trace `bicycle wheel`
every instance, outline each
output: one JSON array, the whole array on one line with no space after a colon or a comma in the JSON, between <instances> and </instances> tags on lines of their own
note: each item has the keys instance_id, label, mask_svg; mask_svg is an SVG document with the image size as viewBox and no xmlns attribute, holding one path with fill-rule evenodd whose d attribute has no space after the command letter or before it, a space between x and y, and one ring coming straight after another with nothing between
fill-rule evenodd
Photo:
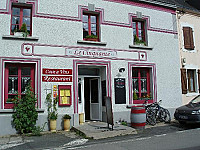
<instances>
[{"instance_id":1,"label":"bicycle wheel","mask_svg":"<svg viewBox=\"0 0 200 150\"><path fill-rule=\"evenodd\" d=\"M146 120L147 124L153 125L153 127L156 123L156 115L153 110L149 109L147 109L146 112Z\"/></svg>"},{"instance_id":2,"label":"bicycle wheel","mask_svg":"<svg viewBox=\"0 0 200 150\"><path fill-rule=\"evenodd\" d=\"M162 107L160 107L157 119L161 122L165 122L166 114L166 112L164 108Z\"/></svg>"},{"instance_id":3,"label":"bicycle wheel","mask_svg":"<svg viewBox=\"0 0 200 150\"><path fill-rule=\"evenodd\" d=\"M164 122L166 123L170 123L171 121L171 119L169 111L167 109L163 110L165 111L165 115L164 120L165 118Z\"/></svg>"}]
</instances>

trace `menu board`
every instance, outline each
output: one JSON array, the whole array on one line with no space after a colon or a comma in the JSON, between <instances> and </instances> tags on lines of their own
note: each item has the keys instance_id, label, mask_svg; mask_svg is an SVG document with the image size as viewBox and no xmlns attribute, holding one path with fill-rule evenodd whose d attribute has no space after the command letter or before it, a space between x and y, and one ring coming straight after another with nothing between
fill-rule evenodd
<instances>
[{"instance_id":1,"label":"menu board","mask_svg":"<svg viewBox=\"0 0 200 150\"><path fill-rule=\"evenodd\" d=\"M125 78L116 78L114 79L115 91L115 104L125 104L126 102L126 95L125 82Z\"/></svg>"}]
</instances>

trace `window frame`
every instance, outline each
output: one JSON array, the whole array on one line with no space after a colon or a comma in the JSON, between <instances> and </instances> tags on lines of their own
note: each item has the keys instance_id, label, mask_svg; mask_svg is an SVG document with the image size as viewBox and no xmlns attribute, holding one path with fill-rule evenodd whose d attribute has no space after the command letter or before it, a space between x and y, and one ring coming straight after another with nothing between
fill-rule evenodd
<instances>
[{"instance_id":1,"label":"window frame","mask_svg":"<svg viewBox=\"0 0 200 150\"><path fill-rule=\"evenodd\" d=\"M139 30L140 30L138 26L139 21L141 24L142 36L141 34L142 39L141 40L147 44L147 37L146 33L147 33L146 29L147 23L146 25L146 20L144 19L132 18L132 23L133 37L133 44L136 45L137 45L134 40L134 36L137 35L138 39L139 37ZM136 28L134 28L134 25L133 27L135 21L136 25ZM136 34L135 35L134 33L134 29L136 30Z\"/></svg>"},{"instance_id":2,"label":"window frame","mask_svg":"<svg viewBox=\"0 0 200 150\"><path fill-rule=\"evenodd\" d=\"M20 8L20 12L19 19L20 19L19 24L19 29L20 29L23 23L23 9L30 9L30 16L27 18L30 18L30 32L29 36L33 35L32 34L32 6L28 6L16 5L12 5L11 8L11 22L10 31L10 35L14 35L14 32L12 32L12 25L16 25L14 24L12 24L13 10L13 8Z\"/></svg>"},{"instance_id":3,"label":"window frame","mask_svg":"<svg viewBox=\"0 0 200 150\"><path fill-rule=\"evenodd\" d=\"M132 67L132 74L131 79L132 77L132 83L133 81L133 79L137 78L138 80L138 93L137 91L138 95L139 93L138 100L134 100L132 96L133 103L135 102L138 103L144 103L145 100L148 100L149 103L152 103L153 101L153 97L151 89L151 83L150 74L151 70L150 68L136 67ZM142 98L142 93L144 92L141 92L141 80L142 78L146 78L147 80L147 92L144 93L148 93L146 94L150 96L150 92L151 94L151 99L148 99ZM138 77L133 77L133 71L136 70L138 71ZM146 77L141 77L141 72L142 70L146 71ZM132 94L133 96L134 91L133 82L132 84Z\"/></svg>"},{"instance_id":4,"label":"window frame","mask_svg":"<svg viewBox=\"0 0 200 150\"><path fill-rule=\"evenodd\" d=\"M188 92L191 93L196 93L196 71L191 69L187 69L187 76L188 88ZM190 80L192 77L193 81L193 90L191 90L191 84ZM191 77L191 72L193 74Z\"/></svg>"},{"instance_id":5,"label":"window frame","mask_svg":"<svg viewBox=\"0 0 200 150\"><path fill-rule=\"evenodd\" d=\"M96 13L86 12L84 11L82 15L82 17L83 18L83 16L86 15L88 16L88 21L86 22L85 23L82 18L82 23L82 24L87 23L88 23L88 32L89 34L87 35L91 35L91 23L92 25L91 20L91 16L96 16L96 29L97 39L93 39L89 38L91 39L84 38L84 32L83 35L83 40L88 41L98 41L99 43L100 39L99 31L100 29L99 30L100 26L100 22L99 18L100 14L95 12ZM83 27L82 30L84 29Z\"/></svg>"},{"instance_id":6,"label":"window frame","mask_svg":"<svg viewBox=\"0 0 200 150\"><path fill-rule=\"evenodd\" d=\"M9 67L17 67L18 69L18 76L17 74L18 80L18 93L20 93L19 95L21 95L21 77L22 77L21 72L21 68L24 67L30 67L31 69L31 76L30 74L31 80L31 86L33 89L34 92L35 90L35 66L36 68L35 64L29 63L11 63L7 62L6 64L5 62L5 74L4 81L5 85L3 86L5 86L4 97L4 108L7 109L12 109L14 107L14 103L6 104L6 100L8 99L9 92L8 94L8 87L9 81L8 83L9 75Z\"/></svg>"}]
</instances>

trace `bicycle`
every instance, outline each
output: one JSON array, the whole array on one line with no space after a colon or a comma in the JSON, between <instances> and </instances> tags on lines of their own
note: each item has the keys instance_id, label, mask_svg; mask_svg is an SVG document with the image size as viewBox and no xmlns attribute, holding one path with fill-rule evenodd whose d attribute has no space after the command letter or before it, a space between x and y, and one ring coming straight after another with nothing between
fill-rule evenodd
<instances>
[{"instance_id":1,"label":"bicycle","mask_svg":"<svg viewBox=\"0 0 200 150\"><path fill-rule=\"evenodd\" d=\"M171 121L171 119L170 114L168 110L160 106L160 104L162 101L161 99L159 102L155 102L151 104L147 104L147 100L146 99L144 105L146 112L146 120L147 124L153 125L154 126L157 122L158 121L168 123L172 122Z\"/></svg>"}]
</instances>

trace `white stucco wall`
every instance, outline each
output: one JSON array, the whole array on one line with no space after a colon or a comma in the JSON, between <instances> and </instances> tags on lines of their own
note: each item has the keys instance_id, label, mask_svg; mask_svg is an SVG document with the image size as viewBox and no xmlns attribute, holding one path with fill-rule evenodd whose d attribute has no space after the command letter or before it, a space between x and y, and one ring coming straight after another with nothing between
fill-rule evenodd
<instances>
[{"instance_id":1,"label":"white stucco wall","mask_svg":"<svg viewBox=\"0 0 200 150\"><path fill-rule=\"evenodd\" d=\"M157 100L162 99L163 101L162 106L173 109L181 105L181 94L180 71L180 66L178 46L178 39L174 38L174 34L162 32L166 30L171 32L173 28L172 13L148 8L134 6L134 5L123 4L99 0L89 0L85 1L79 0L62 0L58 1L50 0L39 0L37 16L32 18L32 37L39 37L39 41L30 41L7 39L1 39L0 46L0 57L40 58L41 58L41 68L56 68L54 69L66 68L73 69L73 60L98 61L103 61L100 59L73 58L38 56L24 56L21 52L21 45L24 43L44 44L54 46L59 46L63 47L68 46L94 47L99 48L105 48L113 50L115 49L127 51L128 50L146 52L147 57L147 61L116 60L104 59L111 62L111 81L113 106L113 110L116 115L114 116L115 121L118 120L117 113L124 113L125 115L131 111L125 107L129 104L129 94L128 71L128 62L151 63L156 64L156 82L155 82L157 94ZM95 4L95 7L104 11L104 24L100 25L101 32L100 34L102 42L107 42L107 46L89 45L77 44L77 40L82 40L82 22L78 21L72 21L65 18L71 16L77 19L79 15L78 6L87 7L88 3ZM129 48L129 45L133 45L132 34L132 28L128 27L129 21L128 15L132 13L135 14L139 10L144 16L148 16L150 20L150 27L156 28L158 31L147 30L148 46L154 48L151 50ZM114 79L116 76L120 67L124 67L126 69L121 77L126 78L126 104L114 104ZM0 14L0 36L6 35L10 35L10 24L11 14ZM46 110L43 115L47 114L45 102L46 94L45 89L55 85L63 84L72 85L72 94L73 96L73 82L65 83L48 83L42 82L41 87L41 96L42 108ZM74 101L72 96L72 105L69 107L59 107L58 112L60 114L68 113L73 115L74 111ZM108 21L115 25L105 25ZM120 24L125 24L125 27L120 26ZM54 18L48 18L48 16L52 16ZM48 47L46 47L46 48L48 52Z\"/></svg>"}]
</instances>

